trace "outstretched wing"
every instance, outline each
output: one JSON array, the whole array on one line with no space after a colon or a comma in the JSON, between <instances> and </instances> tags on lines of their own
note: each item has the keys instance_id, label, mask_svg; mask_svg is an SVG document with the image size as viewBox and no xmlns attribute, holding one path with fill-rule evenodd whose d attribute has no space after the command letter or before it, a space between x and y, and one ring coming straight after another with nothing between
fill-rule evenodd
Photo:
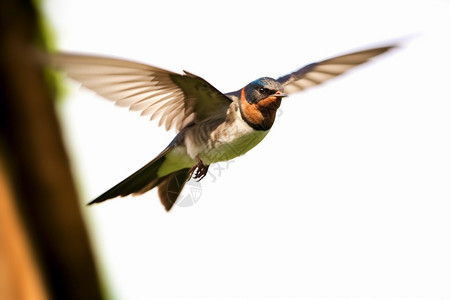
<instances>
[{"instance_id":1,"label":"outstretched wing","mask_svg":"<svg viewBox=\"0 0 450 300\"><path fill-rule=\"evenodd\" d=\"M159 126L165 125L166 130L173 128L179 131L190 122L199 122L206 118L225 115L231 100L202 78L185 71L183 75L155 67L125 60L105 57L64 53L59 53L50 57L50 64L54 67L66 72L68 76L100 95L115 102L121 106L128 106L130 110L141 111L141 115L149 115L151 120L159 118Z\"/></svg>"},{"instance_id":2,"label":"outstretched wing","mask_svg":"<svg viewBox=\"0 0 450 300\"><path fill-rule=\"evenodd\" d=\"M395 47L395 45L382 47L365 50L344 55L309 64L292 73L279 78L278 80L284 88L284 91L288 94L299 92L307 88L312 87L337 76L342 74L352 68L366 62L372 58L385 52Z\"/></svg>"}]
</instances>

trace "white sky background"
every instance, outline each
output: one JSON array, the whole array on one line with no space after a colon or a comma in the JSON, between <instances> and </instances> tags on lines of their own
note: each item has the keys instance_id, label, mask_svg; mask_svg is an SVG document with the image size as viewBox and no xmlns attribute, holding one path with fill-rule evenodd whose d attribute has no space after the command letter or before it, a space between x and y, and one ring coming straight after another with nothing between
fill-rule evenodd
<instances>
[{"instance_id":1,"label":"white sky background","mask_svg":"<svg viewBox=\"0 0 450 300\"><path fill-rule=\"evenodd\" d=\"M223 299L235 297L263 299L297 298L446 299L450 298L450 165L449 161L450 145L449 103L450 99L450 7L449 1L149 1L48 0L46 7L61 49L123 57L180 72L184 69L201 76L223 92L235 90L262 76L278 77L311 62L398 38L414 35L403 47L320 87L286 98L272 131L260 145L228 165L211 166L210 173L201 183L201 199L191 207L176 207L168 215L160 204L155 190L140 197L116 199L91 207L83 207L105 281L113 299L197 299L201 297ZM84 204L88 202L138 169L160 152L174 136L139 114L117 106L71 83L71 92L59 111Z\"/></svg>"}]
</instances>

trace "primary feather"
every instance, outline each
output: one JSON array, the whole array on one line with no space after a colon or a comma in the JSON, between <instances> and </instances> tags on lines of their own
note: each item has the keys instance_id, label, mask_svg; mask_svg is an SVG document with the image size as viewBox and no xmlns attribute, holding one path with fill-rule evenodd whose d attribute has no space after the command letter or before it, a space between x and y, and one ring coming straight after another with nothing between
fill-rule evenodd
<instances>
[{"instance_id":1,"label":"primary feather","mask_svg":"<svg viewBox=\"0 0 450 300\"><path fill-rule=\"evenodd\" d=\"M117 105L126 106L133 110L141 111L143 115L149 115L151 120L159 118L159 126L164 126L167 130L174 128L179 131L190 122L194 121L198 122L214 114L224 114L231 100L202 78L190 73L180 74L144 64L119 59L67 53L59 53L51 56L50 61L53 66L66 72L69 77L79 82L86 87L106 98L115 101Z\"/></svg>"},{"instance_id":2,"label":"primary feather","mask_svg":"<svg viewBox=\"0 0 450 300\"><path fill-rule=\"evenodd\" d=\"M283 85L285 92L289 94L302 91L307 88L315 86L344 73L345 72L361 64L366 62L372 58L385 52L395 47L396 46L386 46L384 47L374 48L343 55L317 62L309 64L290 74L278 78L278 81Z\"/></svg>"}]
</instances>

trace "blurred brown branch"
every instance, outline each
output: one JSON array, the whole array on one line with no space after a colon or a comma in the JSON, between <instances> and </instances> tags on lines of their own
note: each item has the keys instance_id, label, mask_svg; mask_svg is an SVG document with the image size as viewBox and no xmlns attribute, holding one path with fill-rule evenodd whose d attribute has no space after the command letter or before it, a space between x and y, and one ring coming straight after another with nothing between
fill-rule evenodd
<instances>
[{"instance_id":1,"label":"blurred brown branch","mask_svg":"<svg viewBox=\"0 0 450 300\"><path fill-rule=\"evenodd\" d=\"M68 159L63 144L59 127L54 110L53 96L45 80L43 68L33 59L33 48L38 44L43 44L39 31L38 16L31 0L1 0L0 5L0 138L0 228L0 299L101 299L98 277L70 171Z\"/></svg>"}]
</instances>

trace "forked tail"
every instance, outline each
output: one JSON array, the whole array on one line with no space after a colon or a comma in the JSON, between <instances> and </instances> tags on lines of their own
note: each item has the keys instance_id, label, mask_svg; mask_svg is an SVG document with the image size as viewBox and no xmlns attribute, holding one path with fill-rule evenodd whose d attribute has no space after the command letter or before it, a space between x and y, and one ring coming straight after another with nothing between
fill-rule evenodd
<instances>
[{"instance_id":1,"label":"forked tail","mask_svg":"<svg viewBox=\"0 0 450 300\"><path fill-rule=\"evenodd\" d=\"M161 202L168 212L172 207L190 176L190 169L186 168L179 170L162 177L158 177L158 170L164 162L168 153L174 148L168 147L154 159L143 167L89 203L87 204L89 205L102 202L119 196L136 195L142 194L158 186L158 191Z\"/></svg>"}]
</instances>

